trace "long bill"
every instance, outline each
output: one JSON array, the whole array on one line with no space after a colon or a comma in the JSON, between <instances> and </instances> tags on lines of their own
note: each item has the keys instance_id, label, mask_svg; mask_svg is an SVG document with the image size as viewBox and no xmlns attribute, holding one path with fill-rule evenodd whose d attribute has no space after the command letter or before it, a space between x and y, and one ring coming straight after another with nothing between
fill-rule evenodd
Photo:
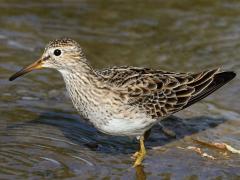
<instances>
[{"instance_id":1,"label":"long bill","mask_svg":"<svg viewBox=\"0 0 240 180\"><path fill-rule=\"evenodd\" d=\"M43 61L44 60L40 59L36 61L30 65L22 69L16 73L12 75L9 79L9 81L12 81L21 76L27 73L33 71L31 70L40 69L42 68Z\"/></svg>"}]
</instances>

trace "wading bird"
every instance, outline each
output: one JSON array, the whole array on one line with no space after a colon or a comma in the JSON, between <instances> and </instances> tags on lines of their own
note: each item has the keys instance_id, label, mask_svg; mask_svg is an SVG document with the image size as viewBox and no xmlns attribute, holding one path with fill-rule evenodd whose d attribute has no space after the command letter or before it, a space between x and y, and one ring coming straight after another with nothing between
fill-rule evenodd
<instances>
[{"instance_id":1,"label":"wading bird","mask_svg":"<svg viewBox=\"0 0 240 180\"><path fill-rule=\"evenodd\" d=\"M125 136L135 136L140 142L140 149L134 154L135 160L134 167L141 164L146 153L144 142L144 137L153 125L172 114L181 110L191 105L204 98L228 82L235 77L235 72L220 72L220 68L194 73L180 73L137 67L115 67L102 70L94 70L90 65L83 53L82 49L77 42L68 38L63 38L52 41L47 45L43 54L40 59L10 77L10 81L35 69L45 68L52 68L58 70L62 75L65 82L68 93L76 109L84 118L89 120L98 130L107 134Z\"/></svg>"}]
</instances>

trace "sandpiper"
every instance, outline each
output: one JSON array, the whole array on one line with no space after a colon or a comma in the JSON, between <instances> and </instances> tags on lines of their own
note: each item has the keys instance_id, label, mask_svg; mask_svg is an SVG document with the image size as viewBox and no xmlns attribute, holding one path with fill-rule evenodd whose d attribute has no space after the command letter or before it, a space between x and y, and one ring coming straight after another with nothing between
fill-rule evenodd
<instances>
[{"instance_id":1,"label":"sandpiper","mask_svg":"<svg viewBox=\"0 0 240 180\"><path fill-rule=\"evenodd\" d=\"M53 68L59 71L62 75L65 82L68 93L75 107L82 117L89 120L96 128L102 132L112 135L129 136L137 137L140 142L140 148L134 155L135 159L134 166L137 166L141 164L146 153L144 142L145 135L147 134L152 126L168 116L185 108L204 98L234 78L236 74L233 72L220 72L220 68L194 73L179 73L136 67L115 67L102 70L94 70L90 65L83 53L82 49L76 41L68 38L62 38L50 42L46 47L44 52L40 59L10 77L10 81L35 69L39 69L44 67L49 68Z\"/></svg>"}]
</instances>

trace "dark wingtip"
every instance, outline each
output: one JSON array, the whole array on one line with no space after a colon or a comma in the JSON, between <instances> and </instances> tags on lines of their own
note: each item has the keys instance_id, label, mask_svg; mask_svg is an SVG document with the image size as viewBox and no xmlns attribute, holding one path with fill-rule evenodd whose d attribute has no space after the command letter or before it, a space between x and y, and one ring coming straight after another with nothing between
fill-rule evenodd
<instances>
[{"instance_id":1,"label":"dark wingtip","mask_svg":"<svg viewBox=\"0 0 240 180\"><path fill-rule=\"evenodd\" d=\"M232 71L227 71L225 72L221 72L217 74L216 74L215 78L219 77L223 78L225 82L227 82L231 80L236 77L236 73Z\"/></svg>"},{"instance_id":2,"label":"dark wingtip","mask_svg":"<svg viewBox=\"0 0 240 180\"><path fill-rule=\"evenodd\" d=\"M206 97L210 94L212 93L230 81L236 76L236 73L231 71L227 71L225 72L221 72L216 74L213 78L213 79L212 83L205 88L201 93L194 97L190 99L190 100L184 108L185 108L189 106Z\"/></svg>"}]
</instances>

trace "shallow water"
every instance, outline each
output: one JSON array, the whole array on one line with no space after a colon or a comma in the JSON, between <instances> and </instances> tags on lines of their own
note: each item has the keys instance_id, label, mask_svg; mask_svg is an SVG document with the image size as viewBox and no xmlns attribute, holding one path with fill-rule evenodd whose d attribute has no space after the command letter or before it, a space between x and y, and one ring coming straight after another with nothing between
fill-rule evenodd
<instances>
[{"instance_id":1,"label":"shallow water","mask_svg":"<svg viewBox=\"0 0 240 180\"><path fill-rule=\"evenodd\" d=\"M240 73L240 17L240 1L219 1L215 0L187 1L170 0L166 1L143 1L138 3L131 1L56 1L26 2L14 0L10 2L4 1L0 2L0 115L0 179L38 179L47 178L52 179L61 178L76 179L80 178L99 179L224 179L240 179L240 159L239 155L223 152L196 144L191 138L197 138L217 142L225 142L240 150L240 92L239 77L235 78L232 82L204 100L188 109L176 114L164 122L164 126L176 132L177 138L171 138L162 133L160 126L155 126L151 135L147 142L148 154L144 162L144 167L130 168L132 163L130 156L137 148L137 141L128 138L108 136L101 133L83 120L79 118L66 94L63 82L59 73L53 70L45 70L33 72L13 82L8 81L9 76L24 66L29 64L40 56L45 45L48 41L58 37L68 36L80 42L88 58L94 67L99 68L114 65L127 65L142 66L177 71L196 71L219 66L225 69ZM184 149L188 146L201 147L204 151L214 156L217 160L204 159L194 152Z\"/></svg>"}]
</instances>

